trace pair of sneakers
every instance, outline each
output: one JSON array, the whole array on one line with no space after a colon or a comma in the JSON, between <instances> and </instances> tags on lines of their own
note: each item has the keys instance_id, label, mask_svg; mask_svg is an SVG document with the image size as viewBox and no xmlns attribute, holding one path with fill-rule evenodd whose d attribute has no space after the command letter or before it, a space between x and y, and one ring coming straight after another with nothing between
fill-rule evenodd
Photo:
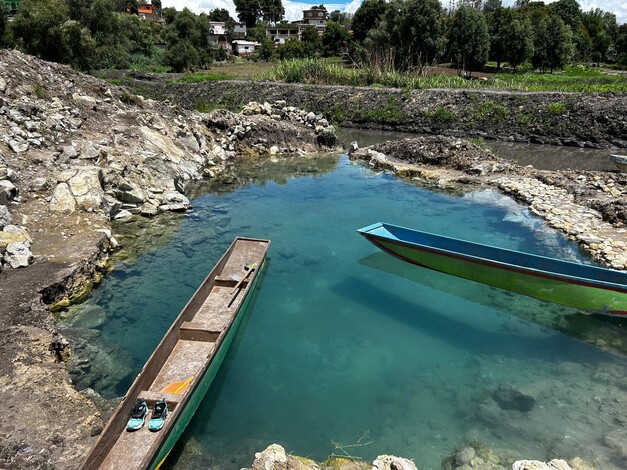
<instances>
[{"instance_id":1,"label":"pair of sneakers","mask_svg":"<svg viewBox=\"0 0 627 470\"><path fill-rule=\"evenodd\" d=\"M129 432L141 429L144 425L148 410L147 403L143 399L139 399L133 408L126 428ZM168 410L167 404L164 398L156 402L149 423L149 431L158 431L162 429Z\"/></svg>"}]
</instances>

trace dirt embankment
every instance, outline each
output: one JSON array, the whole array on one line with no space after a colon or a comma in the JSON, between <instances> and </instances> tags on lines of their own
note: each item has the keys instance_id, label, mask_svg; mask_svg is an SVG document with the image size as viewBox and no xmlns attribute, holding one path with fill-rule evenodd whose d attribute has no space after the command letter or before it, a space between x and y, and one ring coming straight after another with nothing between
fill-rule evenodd
<instances>
[{"instance_id":1,"label":"dirt embankment","mask_svg":"<svg viewBox=\"0 0 627 470\"><path fill-rule=\"evenodd\" d=\"M190 109L211 105L231 109L243 106L250 101L269 102L286 99L291 105L323 112L326 118L341 126L380 129L461 137L477 137L497 140L597 148L627 148L627 101L624 94L613 93L512 92L497 90L428 89L407 91L387 88L309 85L266 82L216 81L193 84L165 82L166 77L159 75L136 75L128 77L128 85L141 95L157 99L168 99Z\"/></svg>"}]
</instances>

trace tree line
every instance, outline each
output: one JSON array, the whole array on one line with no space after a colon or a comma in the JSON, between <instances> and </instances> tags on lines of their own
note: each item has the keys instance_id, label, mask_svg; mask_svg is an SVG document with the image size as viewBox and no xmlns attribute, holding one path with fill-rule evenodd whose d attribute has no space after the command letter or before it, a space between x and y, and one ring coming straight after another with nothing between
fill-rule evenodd
<instances>
[{"instance_id":1,"label":"tree line","mask_svg":"<svg viewBox=\"0 0 627 470\"><path fill-rule=\"evenodd\" d=\"M426 66L441 63L451 63L466 73L482 69L490 59L500 68L504 63L515 70L525 67L543 71L552 71L570 63L612 63L627 66L627 24L618 25L614 14L596 8L584 13L576 0L562 0L546 5L541 1L518 0L512 7L503 7L500 0L463 0L446 10L438 0L365 0L353 15L332 11L323 36L313 27L304 28L300 39L291 39L278 47L266 34L266 26L289 27L281 0L235 0L238 19L248 26L247 38L261 42L255 57L262 60L301 58L344 54L359 65L383 70L422 71ZM226 22L227 34L232 40L235 21L227 10L218 8L208 13L196 14L187 9L161 8L161 0L153 0L154 11L164 22L158 23L141 20L137 14L138 0L22 0L13 21L7 22L7 11L0 8L0 47L15 47L44 59L66 63L82 70L159 66L179 71L208 66L214 60L225 60L226 51L213 48L208 39L208 21Z\"/></svg>"},{"instance_id":2,"label":"tree line","mask_svg":"<svg viewBox=\"0 0 627 470\"><path fill-rule=\"evenodd\" d=\"M583 12L576 0L560 0L547 5L540 1L518 0L513 7L503 7L500 0L471 1L463 0L453 8L445 10L438 0L364 0L352 19L353 38L356 44L353 51L360 61L371 66L401 70L420 70L426 66L441 62L453 63L461 70L469 71L480 70L490 60L496 62L498 69L504 63L515 69L527 64L537 70L552 71L570 63L600 62L627 65L627 24L618 25L614 14L597 9Z\"/></svg>"}]
</instances>

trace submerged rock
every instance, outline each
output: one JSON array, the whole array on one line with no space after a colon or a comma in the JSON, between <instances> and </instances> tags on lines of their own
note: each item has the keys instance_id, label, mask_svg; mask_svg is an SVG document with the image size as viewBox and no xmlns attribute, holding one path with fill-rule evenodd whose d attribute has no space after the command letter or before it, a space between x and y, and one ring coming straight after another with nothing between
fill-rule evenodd
<instances>
[{"instance_id":1,"label":"submerged rock","mask_svg":"<svg viewBox=\"0 0 627 470\"><path fill-rule=\"evenodd\" d=\"M505 385L501 384L493 395L494 400L496 401L501 409L508 410L516 410L524 412L531 411L535 405L535 398L525 394L520 391L515 389L509 385Z\"/></svg>"}]
</instances>

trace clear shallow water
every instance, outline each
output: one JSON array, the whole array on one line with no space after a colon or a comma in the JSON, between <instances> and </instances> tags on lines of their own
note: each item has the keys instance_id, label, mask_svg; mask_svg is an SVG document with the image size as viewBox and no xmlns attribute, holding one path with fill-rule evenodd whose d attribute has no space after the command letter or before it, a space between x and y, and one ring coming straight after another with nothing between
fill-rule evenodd
<instances>
[{"instance_id":1,"label":"clear shallow water","mask_svg":"<svg viewBox=\"0 0 627 470\"><path fill-rule=\"evenodd\" d=\"M287 165L256 166L244 174L249 186L216 186L193 201L193 213L168 220L150 236L121 238L127 246L135 240L137 253L130 263L119 262L116 270L68 323L93 329L74 331L79 336L89 330L103 352L113 353L102 373L111 375L91 385L108 397L122 394L189 297L236 235L271 238L270 260L260 291L223 368L168 464L175 468L196 468L209 465L221 468L249 467L255 453L276 441L295 454L323 461L330 452L343 453L334 443L348 446L367 433L366 446L345 449L368 460L383 452L413 458L420 469L439 469L442 457L473 439L513 458L580 457L602 463L604 469L621 467L615 448L624 439L626 371L624 354L608 352L575 338L608 330L618 345L623 331L578 312L413 267L382 254L354 230L380 220L533 253L583 260L577 249L510 200L488 190L459 198L430 192L386 174L377 174L342 157L304 160L286 173ZM529 412L502 409L491 397L498 386L507 384L536 398L536 406ZM554 325L570 334L560 333L543 325Z\"/></svg>"}]
</instances>

